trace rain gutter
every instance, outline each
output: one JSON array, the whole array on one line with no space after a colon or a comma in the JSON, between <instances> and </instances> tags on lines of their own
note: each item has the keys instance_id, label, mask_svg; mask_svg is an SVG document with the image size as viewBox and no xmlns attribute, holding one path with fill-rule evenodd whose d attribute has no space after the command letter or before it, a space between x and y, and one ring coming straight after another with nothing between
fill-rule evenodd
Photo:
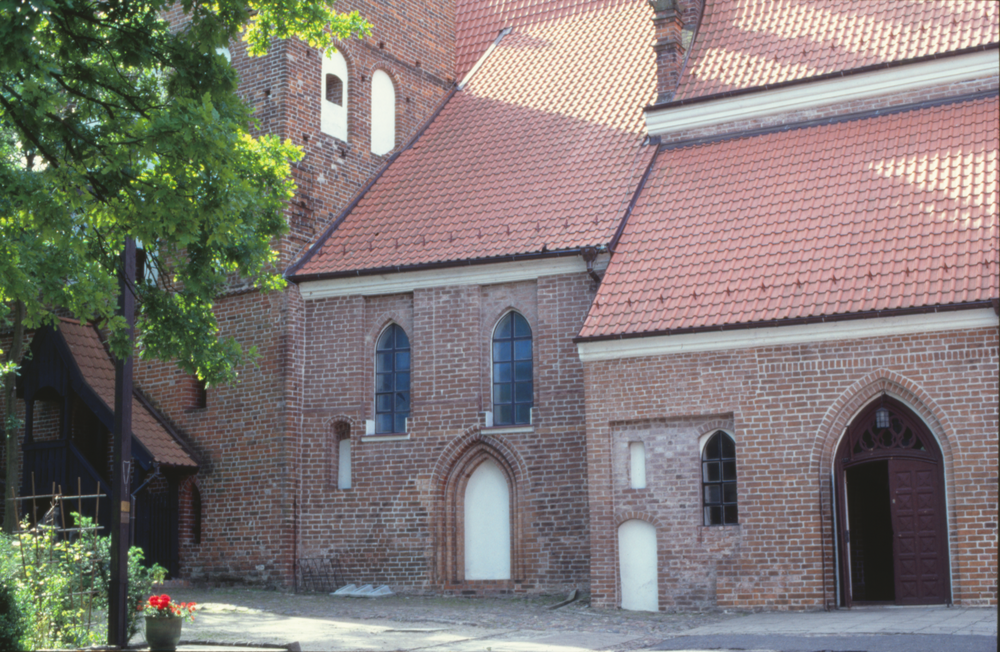
<instances>
[{"instance_id":1,"label":"rain gutter","mask_svg":"<svg viewBox=\"0 0 1000 652\"><path fill-rule=\"evenodd\" d=\"M355 270L287 276L288 280L296 283L343 278L349 278L406 272L463 267L486 264L527 261L572 256L583 256L586 246L572 249L506 255L491 257L483 257L460 260L421 263Z\"/></svg>"}]
</instances>

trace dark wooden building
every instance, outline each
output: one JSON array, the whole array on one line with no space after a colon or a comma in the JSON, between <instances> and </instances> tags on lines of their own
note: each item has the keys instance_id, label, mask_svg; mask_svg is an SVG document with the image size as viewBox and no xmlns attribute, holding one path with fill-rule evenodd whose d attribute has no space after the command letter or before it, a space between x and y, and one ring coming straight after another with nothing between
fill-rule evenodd
<instances>
[{"instance_id":1,"label":"dark wooden building","mask_svg":"<svg viewBox=\"0 0 1000 652\"><path fill-rule=\"evenodd\" d=\"M54 487L69 495L101 493L110 496L115 369L113 361L96 328L63 318L57 328L43 328L36 332L22 368L18 395L24 402L24 428L21 495L49 494ZM194 455L168 423L137 390L133 395L131 483L133 544L144 549L146 562L161 564L173 574L178 573L178 484L199 469ZM98 501L82 501L84 515L95 518L106 528L112 513L109 496ZM27 506L24 513L40 510L41 505Z\"/></svg>"}]
</instances>

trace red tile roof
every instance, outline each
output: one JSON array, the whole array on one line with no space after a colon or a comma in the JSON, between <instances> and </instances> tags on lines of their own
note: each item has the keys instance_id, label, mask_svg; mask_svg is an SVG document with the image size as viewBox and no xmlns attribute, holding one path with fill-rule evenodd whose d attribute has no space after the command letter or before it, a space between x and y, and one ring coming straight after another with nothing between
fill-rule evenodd
<instances>
[{"instance_id":1,"label":"red tile roof","mask_svg":"<svg viewBox=\"0 0 1000 652\"><path fill-rule=\"evenodd\" d=\"M458 92L411 149L404 151L296 275L320 274L558 250L609 243L653 148L641 147L644 132L642 109L653 97L655 83L651 10L644 0L616 1L588 3L585 9L562 15L550 12L506 36L463 91Z\"/></svg>"},{"instance_id":2,"label":"red tile roof","mask_svg":"<svg viewBox=\"0 0 1000 652\"><path fill-rule=\"evenodd\" d=\"M574 14L614 4L605 0L458 0L456 7L456 78L461 79L464 74L469 71L502 29L514 26L525 27L537 22L548 22ZM619 4L629 0L618 0Z\"/></svg>"},{"instance_id":3,"label":"red tile roof","mask_svg":"<svg viewBox=\"0 0 1000 652\"><path fill-rule=\"evenodd\" d=\"M72 320L62 319L59 325L59 332L65 340L86 382L113 413L114 407L115 385L115 371L113 362L101 342L95 329ZM197 467L196 463L184 450L156 417L147 410L138 399L132 397L133 433L159 463L177 466Z\"/></svg>"},{"instance_id":4,"label":"red tile roof","mask_svg":"<svg viewBox=\"0 0 1000 652\"><path fill-rule=\"evenodd\" d=\"M674 99L679 100L817 76L822 74L953 51L999 41L998 3L978 0L865 0L861 2L842 0L707 0L701 24L679 87Z\"/></svg>"},{"instance_id":5,"label":"red tile roof","mask_svg":"<svg viewBox=\"0 0 1000 652\"><path fill-rule=\"evenodd\" d=\"M995 97L869 118L661 151L610 264L580 336L595 337L658 332L991 300L1000 297L998 257L998 101Z\"/></svg>"}]
</instances>

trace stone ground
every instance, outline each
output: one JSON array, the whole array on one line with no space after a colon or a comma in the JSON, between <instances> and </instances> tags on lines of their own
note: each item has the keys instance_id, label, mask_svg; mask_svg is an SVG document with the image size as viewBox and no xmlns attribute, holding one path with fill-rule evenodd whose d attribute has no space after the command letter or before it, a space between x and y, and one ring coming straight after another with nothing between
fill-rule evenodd
<instances>
[{"instance_id":1,"label":"stone ground","mask_svg":"<svg viewBox=\"0 0 1000 652\"><path fill-rule=\"evenodd\" d=\"M548 609L563 597L465 598L398 596L376 599L336 598L323 594L286 594L261 590L172 588L166 590L174 600L198 602L199 610L195 624L185 623L181 650L234 649L234 645L285 647L297 642L301 650L392 652L396 651L461 652L586 652L592 650L619 652L643 649L698 650L780 650L812 652L830 650L913 652L921 650L968 652L996 649L997 610L935 607L853 609L849 611L802 613L711 613L655 614L590 608L585 602L576 602L556 610ZM132 644L142 645L141 634Z\"/></svg>"},{"instance_id":2,"label":"stone ground","mask_svg":"<svg viewBox=\"0 0 1000 652\"><path fill-rule=\"evenodd\" d=\"M494 598L394 597L374 599L332 597L324 594L286 594L261 590L165 588L174 600L198 602L197 622L185 624L183 640L284 645L297 641L303 650L343 651L366 650L383 652L416 650L572 652L597 649L621 652L646 648L676 633L738 617L727 613L658 614L591 609L582 601L552 611L548 607L563 600L565 596Z\"/></svg>"}]
</instances>

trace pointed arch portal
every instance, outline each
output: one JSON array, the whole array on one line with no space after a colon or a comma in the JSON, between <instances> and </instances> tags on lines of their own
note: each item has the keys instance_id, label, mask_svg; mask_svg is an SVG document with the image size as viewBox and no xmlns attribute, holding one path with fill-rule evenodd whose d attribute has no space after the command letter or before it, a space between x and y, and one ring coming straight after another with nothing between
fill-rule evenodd
<instances>
[{"instance_id":1,"label":"pointed arch portal","mask_svg":"<svg viewBox=\"0 0 1000 652\"><path fill-rule=\"evenodd\" d=\"M864 409L850 425L837 450L836 463L839 569L842 591L842 604L850 607L853 603L938 604L950 602L950 589L943 457L935 439L923 422L899 401L883 396Z\"/></svg>"},{"instance_id":2,"label":"pointed arch portal","mask_svg":"<svg viewBox=\"0 0 1000 652\"><path fill-rule=\"evenodd\" d=\"M465 491L464 510L465 580L506 580L511 578L510 496L506 476L493 460L486 460L479 465L469 478Z\"/></svg>"}]
</instances>

